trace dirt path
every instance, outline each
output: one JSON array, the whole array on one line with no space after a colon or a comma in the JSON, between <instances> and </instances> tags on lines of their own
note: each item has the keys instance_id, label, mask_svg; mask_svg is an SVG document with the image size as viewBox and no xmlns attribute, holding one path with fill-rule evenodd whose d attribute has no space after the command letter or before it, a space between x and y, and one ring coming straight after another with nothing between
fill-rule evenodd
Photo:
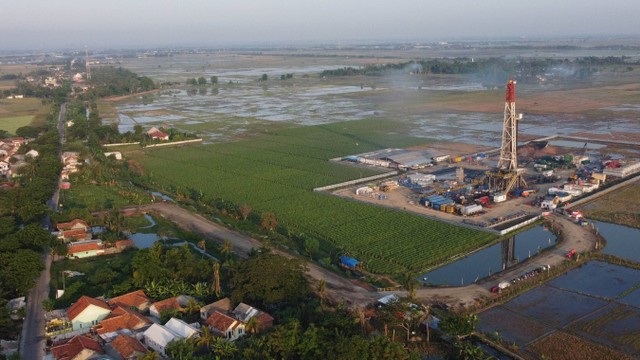
<instances>
[{"instance_id":1,"label":"dirt path","mask_svg":"<svg viewBox=\"0 0 640 360\"><path fill-rule=\"evenodd\" d=\"M144 212L156 212L185 230L194 232L222 243L227 238L233 245L233 252L243 258L247 258L251 250L261 248L261 242L248 236L229 229L200 215L173 204L167 203L154 203L134 208ZM307 264L308 270L307 274L314 285L322 278L327 284L327 298L336 302L343 302L357 306L364 306L369 303L384 295L374 291L369 291L351 280L325 269L309 261ZM290 258L295 256L277 249L272 249L273 253ZM396 292L402 296L405 292Z\"/></svg>"},{"instance_id":2,"label":"dirt path","mask_svg":"<svg viewBox=\"0 0 640 360\"><path fill-rule=\"evenodd\" d=\"M596 242L596 236L587 229L571 222L568 218L557 215L551 215L552 222L563 235L563 240L558 246L514 267L475 284L459 287L435 288L419 288L416 292L417 299L425 303L442 302L454 307L466 307L474 304L483 297L490 296L490 288L502 281L508 281L544 265L558 266L566 259L565 254L574 248L578 253L593 250ZM215 240L221 243L225 238L233 243L233 251L239 256L244 258L248 257L251 250L262 247L262 243L248 236L229 229L200 215L170 203L154 203L132 208L144 212L157 212L161 216L173 222L183 229L194 232ZM407 291L388 292L382 293L366 289L355 281L343 277L309 261L307 274L314 285L321 279L327 282L327 297L331 300L337 302L344 302L354 307L363 307L381 297L393 293L402 296L407 296ZM280 250L274 249L275 254L291 258L295 256Z\"/></svg>"}]
</instances>

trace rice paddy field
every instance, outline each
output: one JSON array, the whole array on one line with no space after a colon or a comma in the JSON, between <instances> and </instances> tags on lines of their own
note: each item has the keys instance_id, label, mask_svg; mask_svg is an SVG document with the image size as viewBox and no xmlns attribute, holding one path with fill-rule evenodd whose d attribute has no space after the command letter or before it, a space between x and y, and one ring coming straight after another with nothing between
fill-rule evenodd
<instances>
[{"instance_id":1,"label":"rice paddy field","mask_svg":"<svg viewBox=\"0 0 640 360\"><path fill-rule=\"evenodd\" d=\"M495 307L480 314L480 331L491 334L498 334L502 340L510 344L514 344L526 354L528 358L536 359L542 357L555 359L574 358L571 354L591 351L585 358L630 359L640 356L640 287L640 270L632 269L599 261L590 261L584 265L565 274L500 306ZM577 340L563 343L559 339L575 339Z\"/></svg>"}]
</instances>

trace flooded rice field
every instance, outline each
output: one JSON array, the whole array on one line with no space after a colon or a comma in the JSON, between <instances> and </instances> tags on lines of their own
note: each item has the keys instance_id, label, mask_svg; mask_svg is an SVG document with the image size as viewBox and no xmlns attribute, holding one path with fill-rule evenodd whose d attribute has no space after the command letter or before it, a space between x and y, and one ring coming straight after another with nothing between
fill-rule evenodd
<instances>
[{"instance_id":1,"label":"flooded rice field","mask_svg":"<svg viewBox=\"0 0 640 360\"><path fill-rule=\"evenodd\" d=\"M480 314L479 330L486 333L498 333L505 342L514 343L521 349L525 350L551 332L567 330L584 339L623 351L635 357L640 356L640 344L637 337L640 332L640 270L632 269L599 261L590 261L584 265L567 273L500 306L494 307Z\"/></svg>"},{"instance_id":2,"label":"flooded rice field","mask_svg":"<svg viewBox=\"0 0 640 360\"><path fill-rule=\"evenodd\" d=\"M222 52L218 54L197 54L163 58L127 59L121 65L164 84L166 90L132 99L116 106L117 118L104 121L118 124L120 132L131 131L137 123L145 127L166 125L197 134L210 142L226 141L274 126L304 126L383 117L401 122L406 135L444 141L450 141L495 147L499 145L503 118L501 107L502 96L494 88L488 89L472 77L456 76L420 76L401 70L378 76L321 77L321 71L340 69L348 66L357 67L370 62L380 63L384 60L341 57L262 56L257 54L235 54ZM640 133L637 122L628 117L628 113L636 111L639 105L631 103L599 109L607 114L588 119L580 113L562 114L542 114L543 109L537 107L535 114L526 113L519 125L521 134L536 137L555 135L570 135L580 132L607 134L613 130ZM450 102L449 96L465 101L482 101L482 111L431 111L421 105L441 101ZM186 79L204 77L209 81L211 76L218 76L218 86L186 87ZM496 112L487 112L484 92L495 92ZM269 81L258 81L265 74ZM293 77L281 80L287 73ZM543 85L532 85L540 91ZM390 58L389 62L405 60Z\"/></svg>"}]
</instances>

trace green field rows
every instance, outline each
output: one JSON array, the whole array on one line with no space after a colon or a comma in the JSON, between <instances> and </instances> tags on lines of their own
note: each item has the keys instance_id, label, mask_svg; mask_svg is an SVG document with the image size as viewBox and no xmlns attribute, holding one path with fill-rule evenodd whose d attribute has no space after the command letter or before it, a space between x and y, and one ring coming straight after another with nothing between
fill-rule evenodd
<instances>
[{"instance_id":1,"label":"green field rows","mask_svg":"<svg viewBox=\"0 0 640 360\"><path fill-rule=\"evenodd\" d=\"M262 136L258 139L237 142L147 151L141 161L157 186L184 192L195 189L203 192L206 201L221 198L240 204L245 203L259 211L270 211L276 214L278 221L292 231L316 237L364 261L368 270L379 273L397 274L408 271L421 271L456 254L485 244L495 239L493 235L428 219L415 215L314 192L313 188L373 175L382 172L373 169L357 168L329 162L331 158L389 147L403 147L425 143L423 139L390 136L382 131L394 127L392 122L376 120L279 130Z\"/></svg>"}]
</instances>

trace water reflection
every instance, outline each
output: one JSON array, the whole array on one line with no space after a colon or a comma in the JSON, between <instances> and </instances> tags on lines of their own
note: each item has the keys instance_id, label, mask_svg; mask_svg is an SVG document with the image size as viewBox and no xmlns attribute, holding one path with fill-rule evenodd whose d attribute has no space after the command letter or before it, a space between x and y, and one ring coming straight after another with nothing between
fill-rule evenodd
<instances>
[{"instance_id":1,"label":"water reflection","mask_svg":"<svg viewBox=\"0 0 640 360\"><path fill-rule=\"evenodd\" d=\"M513 266L519 262L536 255L540 251L556 244L556 236L543 226L538 226L520 233L499 243L473 253L465 257L420 276L418 280L424 284L460 286L473 283L492 274Z\"/></svg>"},{"instance_id":2,"label":"water reflection","mask_svg":"<svg viewBox=\"0 0 640 360\"><path fill-rule=\"evenodd\" d=\"M600 233L606 239L607 244L602 251L603 253L631 260L640 262L640 229L633 228L625 226L603 222L597 222L593 222Z\"/></svg>"}]
</instances>

